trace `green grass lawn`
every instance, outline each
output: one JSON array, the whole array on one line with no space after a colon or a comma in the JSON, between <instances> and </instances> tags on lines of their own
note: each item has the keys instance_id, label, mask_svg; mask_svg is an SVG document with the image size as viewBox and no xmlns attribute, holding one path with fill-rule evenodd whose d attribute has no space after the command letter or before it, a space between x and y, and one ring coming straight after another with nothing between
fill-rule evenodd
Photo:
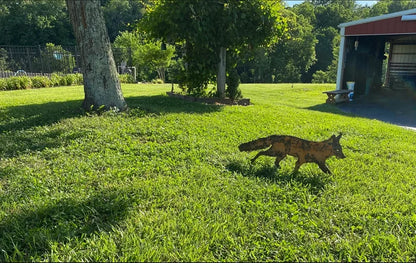
<instances>
[{"instance_id":1,"label":"green grass lawn","mask_svg":"<svg viewBox=\"0 0 416 263\"><path fill-rule=\"evenodd\" d=\"M223 106L199 104L168 97L164 93L170 90L170 85L123 85L123 91L131 110L127 113L85 114L80 107L83 97L82 86L0 92L0 261L284 261L416 261L416 133L396 126L343 113L334 106L324 104L326 96L322 91L334 89L334 85L295 84L267 85L242 85L243 94L251 99L252 106ZM239 143L274 134L285 134L318 141L340 132L344 133L341 142L346 159L339 160L332 157L326 162L334 175L323 174L316 164L304 164L297 175L291 174L296 158L288 157L282 161L280 170L274 169L274 158L262 157L251 167L249 161L256 153L238 152Z\"/></svg>"}]
</instances>

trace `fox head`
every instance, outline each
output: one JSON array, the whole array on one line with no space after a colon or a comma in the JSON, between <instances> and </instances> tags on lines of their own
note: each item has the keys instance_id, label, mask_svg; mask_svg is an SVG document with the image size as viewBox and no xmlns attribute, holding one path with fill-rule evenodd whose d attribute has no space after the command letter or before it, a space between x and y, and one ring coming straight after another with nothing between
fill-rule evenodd
<instances>
[{"instance_id":1,"label":"fox head","mask_svg":"<svg viewBox=\"0 0 416 263\"><path fill-rule=\"evenodd\" d=\"M342 137L342 134L341 134L338 136L332 135L330 139L328 140L331 142L332 146L332 152L337 158L341 159L346 158L342 151L342 147L339 142L341 137Z\"/></svg>"}]
</instances>

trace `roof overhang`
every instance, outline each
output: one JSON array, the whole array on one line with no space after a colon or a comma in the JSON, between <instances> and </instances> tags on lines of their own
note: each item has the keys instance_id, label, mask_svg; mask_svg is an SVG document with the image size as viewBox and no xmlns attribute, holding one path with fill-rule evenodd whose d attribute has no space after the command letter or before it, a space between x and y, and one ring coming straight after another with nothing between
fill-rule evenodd
<instances>
[{"instance_id":1,"label":"roof overhang","mask_svg":"<svg viewBox=\"0 0 416 263\"><path fill-rule=\"evenodd\" d=\"M399 35L416 34L416 9L410 9L402 11L363 19L340 24L339 26L341 29L341 34L345 36L375 35Z\"/></svg>"}]
</instances>

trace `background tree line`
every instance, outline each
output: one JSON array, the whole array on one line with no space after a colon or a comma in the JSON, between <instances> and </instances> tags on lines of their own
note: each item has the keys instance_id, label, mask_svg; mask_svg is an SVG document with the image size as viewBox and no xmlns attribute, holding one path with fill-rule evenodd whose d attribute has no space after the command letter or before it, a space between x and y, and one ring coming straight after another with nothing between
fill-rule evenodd
<instances>
[{"instance_id":1,"label":"background tree line","mask_svg":"<svg viewBox=\"0 0 416 263\"><path fill-rule=\"evenodd\" d=\"M241 46L226 57L234 67L241 81L246 83L255 82L331 82L335 81L337 50L339 42L339 24L348 21L395 12L416 7L416 1L381 0L371 7L358 6L354 0L309 0L290 7L286 6L279 11L285 22L285 29L279 33L279 40L270 45L263 45L240 52ZM124 48L123 58L127 61L129 66L136 66L138 73L138 80L149 81L155 78L160 78L164 80L175 80L175 72L184 67L181 54L192 51L191 49L185 50L184 46L172 45L167 45L159 39L153 40L144 35L138 25L146 12L146 8L155 4L156 0L102 0L101 3L110 39L114 47ZM75 45L75 40L69 20L66 4L64 0L24 0L18 1L0 0L0 45L40 45L44 46L48 43L65 46ZM7 54L0 50L0 61L3 69L7 67L6 62ZM250 17L239 17L241 24Z\"/></svg>"}]
</instances>

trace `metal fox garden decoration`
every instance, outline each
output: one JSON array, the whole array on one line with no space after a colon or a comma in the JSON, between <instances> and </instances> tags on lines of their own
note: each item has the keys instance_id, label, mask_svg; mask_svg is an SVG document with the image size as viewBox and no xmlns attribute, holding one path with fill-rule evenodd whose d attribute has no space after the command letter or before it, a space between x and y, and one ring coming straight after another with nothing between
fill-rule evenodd
<instances>
[{"instance_id":1,"label":"metal fox garden decoration","mask_svg":"<svg viewBox=\"0 0 416 263\"><path fill-rule=\"evenodd\" d=\"M339 142L342 134L338 136L332 135L329 139L319 142L310 141L292 136L282 135L273 135L248 142L239 145L239 151L250 151L262 149L270 146L270 148L264 151L260 151L251 161L252 163L261 155L276 157L275 164L278 169L280 167L279 162L288 155L290 155L298 158L293 172L296 173L302 164L307 163L316 163L323 172L331 174L331 172L325 162L329 157L334 156L341 159L347 157L342 153L342 148Z\"/></svg>"}]
</instances>

